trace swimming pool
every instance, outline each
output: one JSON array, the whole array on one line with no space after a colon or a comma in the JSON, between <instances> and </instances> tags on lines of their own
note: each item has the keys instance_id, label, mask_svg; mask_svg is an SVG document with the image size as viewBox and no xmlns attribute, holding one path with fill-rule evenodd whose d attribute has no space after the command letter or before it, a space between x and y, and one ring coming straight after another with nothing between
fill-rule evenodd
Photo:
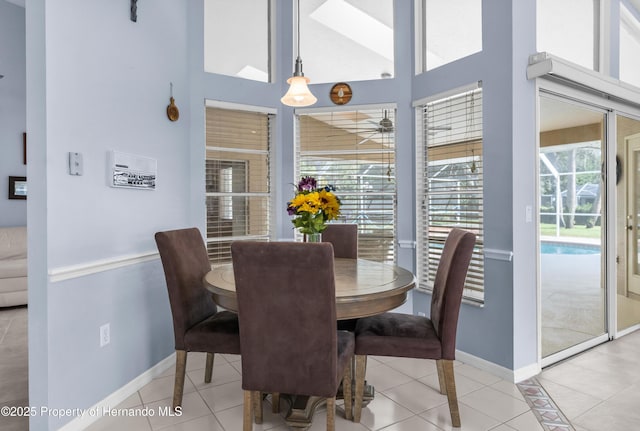
<instances>
[{"instance_id":1,"label":"swimming pool","mask_svg":"<svg viewBox=\"0 0 640 431\"><path fill-rule=\"evenodd\" d=\"M601 253L601 247L597 245L568 243L550 242L541 242L541 254L582 255L589 255Z\"/></svg>"}]
</instances>

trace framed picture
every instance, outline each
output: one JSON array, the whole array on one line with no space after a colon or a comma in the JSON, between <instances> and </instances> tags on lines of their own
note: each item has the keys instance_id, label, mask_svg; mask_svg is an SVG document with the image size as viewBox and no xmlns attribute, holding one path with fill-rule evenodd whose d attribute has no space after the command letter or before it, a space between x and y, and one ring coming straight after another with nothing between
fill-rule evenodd
<instances>
[{"instance_id":1,"label":"framed picture","mask_svg":"<svg viewBox=\"0 0 640 431\"><path fill-rule=\"evenodd\" d=\"M26 177L13 176L9 176L9 199L18 199L27 200L27 181Z\"/></svg>"}]
</instances>

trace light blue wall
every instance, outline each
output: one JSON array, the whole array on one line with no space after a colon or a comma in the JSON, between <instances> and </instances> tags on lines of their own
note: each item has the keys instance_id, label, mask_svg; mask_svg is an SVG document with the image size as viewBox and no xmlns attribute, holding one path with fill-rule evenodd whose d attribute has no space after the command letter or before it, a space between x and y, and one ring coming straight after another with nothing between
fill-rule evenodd
<instances>
[{"instance_id":1,"label":"light blue wall","mask_svg":"<svg viewBox=\"0 0 640 431\"><path fill-rule=\"evenodd\" d=\"M138 6L138 23L129 21L129 2L62 0L54 3L32 0L27 3L29 108L27 121L30 138L29 196L29 307L30 395L32 406L83 408L96 403L173 353L173 331L162 269L158 260L56 281L51 276L62 270L157 251L152 235L159 230L190 226L190 86L188 72L187 1L159 0ZM158 159L158 178L156 191L116 189L107 186L107 152L111 149ZM67 172L67 152L81 152L84 157L84 176L70 176ZM32 429L56 429L69 419L35 417L31 423ZM170 94L170 81L181 116L178 122L170 122L165 116ZM99 327L108 321L111 326L111 344L99 348Z\"/></svg>"},{"instance_id":2,"label":"light blue wall","mask_svg":"<svg viewBox=\"0 0 640 431\"><path fill-rule=\"evenodd\" d=\"M28 204L23 200L8 200L8 176L26 176L27 166L23 164L23 134L26 130L26 102L25 37L25 10L19 6L0 0L0 75L5 75L0 81L0 227L7 226L24 226L27 222L26 208Z\"/></svg>"},{"instance_id":3,"label":"light blue wall","mask_svg":"<svg viewBox=\"0 0 640 431\"><path fill-rule=\"evenodd\" d=\"M536 346L535 228L533 223L524 224L524 204L535 205L535 89L533 83L526 81L527 56L535 50L535 0L512 2L501 0L483 0L483 51L417 76L414 81L413 94L417 99L482 80L483 104L484 228L485 248L509 252L514 250L514 236L518 237L518 249L513 262L485 258L485 304L483 308L463 303L459 320L457 349L510 369L537 363ZM429 310L430 296L416 292L414 296L414 310ZM514 360L514 339L518 339L518 361ZM515 263L520 263L518 274L514 272ZM526 311L516 316L513 310Z\"/></svg>"},{"instance_id":4,"label":"light blue wall","mask_svg":"<svg viewBox=\"0 0 640 431\"><path fill-rule=\"evenodd\" d=\"M204 229L204 102L208 99L277 109L274 150L276 165L274 184L276 210L275 235L284 238L292 232L283 208L293 179L293 110L278 103L293 67L291 32L282 23L292 22L291 1L276 0L276 72L274 83L266 84L203 72L202 2L166 0L138 5L138 23L129 22L128 3L62 0L45 5L45 0L29 0L27 7L27 47L29 162L30 392L31 404L55 407L85 407L95 404L168 355L173 351L171 324L161 266L157 260L57 282L48 276L68 267L155 251L154 231L191 225ZM529 261L535 249L535 230L523 221L524 206L534 201L535 96L533 85L525 79L526 56L532 52L535 0L524 0L517 5L503 0L484 0L484 51L418 76L414 76L413 0L396 0L396 71L393 79L350 83L354 92L352 106L395 102L398 106L397 127L398 239L415 240L415 122L412 101L482 79L484 88L485 144L485 247L516 252L514 262L486 259L486 307L462 307L458 348L510 369L535 363L535 293L533 267ZM158 190L151 192L113 189L106 186L106 153L112 149L158 159ZM67 175L66 167L68 151L83 152L86 172L81 178ZM169 82L174 82L174 95L181 111L180 121L171 124L164 115L169 95ZM331 106L328 95L331 84L311 85L320 102L315 107ZM415 249L399 249L399 264L415 270ZM101 349L98 342L99 326L111 322L112 343ZM56 428L65 421L33 417L32 429ZM414 310L428 310L428 295L414 294ZM513 38L522 27L531 32Z\"/></svg>"}]
</instances>

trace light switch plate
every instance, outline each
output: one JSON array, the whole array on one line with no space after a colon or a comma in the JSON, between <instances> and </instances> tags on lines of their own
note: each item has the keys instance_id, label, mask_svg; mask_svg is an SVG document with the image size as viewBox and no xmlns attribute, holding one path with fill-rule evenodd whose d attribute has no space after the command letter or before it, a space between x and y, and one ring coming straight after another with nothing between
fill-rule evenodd
<instances>
[{"instance_id":1,"label":"light switch plate","mask_svg":"<svg viewBox=\"0 0 640 431\"><path fill-rule=\"evenodd\" d=\"M69 152L69 174L72 175L79 176L83 175L83 158L81 153L75 152Z\"/></svg>"}]
</instances>

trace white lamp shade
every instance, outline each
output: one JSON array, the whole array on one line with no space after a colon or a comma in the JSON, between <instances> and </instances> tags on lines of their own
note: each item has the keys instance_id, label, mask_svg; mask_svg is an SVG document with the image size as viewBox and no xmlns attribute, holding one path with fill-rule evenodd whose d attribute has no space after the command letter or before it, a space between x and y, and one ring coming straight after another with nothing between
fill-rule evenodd
<instances>
[{"instance_id":1,"label":"white lamp shade","mask_svg":"<svg viewBox=\"0 0 640 431\"><path fill-rule=\"evenodd\" d=\"M311 93L307 85L309 81L309 79L303 76L293 76L286 81L290 86L286 94L281 98L281 102L286 105L296 107L303 107L312 105L317 102L317 98Z\"/></svg>"}]
</instances>

